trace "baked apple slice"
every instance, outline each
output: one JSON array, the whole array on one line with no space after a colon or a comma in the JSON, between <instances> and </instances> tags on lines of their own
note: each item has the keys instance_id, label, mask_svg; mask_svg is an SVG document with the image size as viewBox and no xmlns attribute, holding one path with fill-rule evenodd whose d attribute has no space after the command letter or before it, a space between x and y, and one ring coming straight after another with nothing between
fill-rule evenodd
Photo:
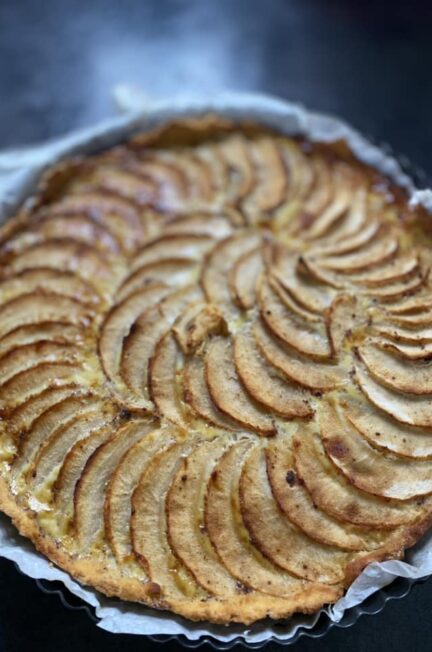
<instances>
[{"instance_id":1,"label":"baked apple slice","mask_svg":"<svg viewBox=\"0 0 432 652\"><path fill-rule=\"evenodd\" d=\"M0 414L5 415L25 403L30 399L40 394L45 390L52 386L54 380L57 387L74 384L80 385L83 381L82 372L82 367L69 363L52 363L42 363L37 366L19 373L0 387Z\"/></svg>"},{"instance_id":2,"label":"baked apple slice","mask_svg":"<svg viewBox=\"0 0 432 652\"><path fill-rule=\"evenodd\" d=\"M3 304L0 308L0 339L16 329L24 326L49 322L57 322L75 325L82 327L88 326L93 313L87 307L68 297L50 293L35 294L31 293L21 295Z\"/></svg>"},{"instance_id":3,"label":"baked apple slice","mask_svg":"<svg viewBox=\"0 0 432 652\"><path fill-rule=\"evenodd\" d=\"M342 421L335 408L329 404L323 404L320 414L320 424L322 441L327 454L332 461L356 487L368 493L397 500L405 500L426 495L432 493L432 480L429 461L411 460L408 464L406 459L390 454L385 454L372 446L353 429L346 420Z\"/></svg>"},{"instance_id":4,"label":"baked apple slice","mask_svg":"<svg viewBox=\"0 0 432 652\"><path fill-rule=\"evenodd\" d=\"M276 340L259 320L253 326L253 335L259 350L268 363L276 368L290 380L295 383L306 388L318 391L330 391L338 387L342 379L342 375L340 369L330 364L320 363L305 357L301 357L296 351L285 346Z\"/></svg>"},{"instance_id":5,"label":"baked apple slice","mask_svg":"<svg viewBox=\"0 0 432 652\"><path fill-rule=\"evenodd\" d=\"M275 435L276 429L272 417L254 403L252 401L239 380L235 367L233 356L233 348L231 342L224 338L215 338L209 344L206 354L206 380L211 398L219 410L233 419L247 429L255 431L266 436Z\"/></svg>"},{"instance_id":6,"label":"baked apple slice","mask_svg":"<svg viewBox=\"0 0 432 652\"><path fill-rule=\"evenodd\" d=\"M343 401L344 415L351 425L368 441L376 448L409 458L428 458L432 456L432 432L421 428L416 428L401 424L374 407L368 402L351 399Z\"/></svg>"},{"instance_id":7,"label":"baked apple slice","mask_svg":"<svg viewBox=\"0 0 432 652\"><path fill-rule=\"evenodd\" d=\"M295 470L290 438L283 438L271 443L266 450L266 458L267 472L271 488L275 499L280 509L287 515L288 519L309 537L325 545L339 548L346 551L370 550L380 547L387 533L377 529L363 528L347 523L342 523L317 507L313 502L311 496L298 477Z\"/></svg>"},{"instance_id":8,"label":"baked apple slice","mask_svg":"<svg viewBox=\"0 0 432 652\"><path fill-rule=\"evenodd\" d=\"M251 331L247 327L236 334L234 342L234 360L237 373L246 390L253 400L286 419L301 418L309 418L313 416L313 410L306 394L301 388L294 386L279 376L276 369L268 364L266 360L260 353L254 341Z\"/></svg>"},{"instance_id":9,"label":"baked apple slice","mask_svg":"<svg viewBox=\"0 0 432 652\"><path fill-rule=\"evenodd\" d=\"M174 438L168 433L158 429L150 432L130 448L124 455L114 472L108 487L105 502L104 510L105 532L114 553L119 563L124 563L131 559L133 555L130 530L130 523L132 512L132 495L142 475L154 456L174 443Z\"/></svg>"},{"instance_id":10,"label":"baked apple slice","mask_svg":"<svg viewBox=\"0 0 432 652\"><path fill-rule=\"evenodd\" d=\"M257 446L248 456L243 467L239 486L242 517L255 545L272 563L299 577L315 582L334 584L343 580L345 573L345 566L348 560L347 554L339 549L322 545L308 537L291 523L281 511L275 501L268 481L265 456L265 451Z\"/></svg>"},{"instance_id":11,"label":"baked apple slice","mask_svg":"<svg viewBox=\"0 0 432 652\"><path fill-rule=\"evenodd\" d=\"M138 251L132 262L131 271L134 272L145 265L175 258L180 258L199 261L215 244L215 240L209 236L192 233L190 234L180 234L164 235L150 241Z\"/></svg>"},{"instance_id":12,"label":"baked apple slice","mask_svg":"<svg viewBox=\"0 0 432 652\"><path fill-rule=\"evenodd\" d=\"M208 537L204 521L204 506L207 484L217 462L227 447L228 442L221 438L199 443L182 461L168 491L166 506L167 514L168 537L172 550L193 576L196 582L212 595L226 597L237 593L236 581L221 562Z\"/></svg>"},{"instance_id":13,"label":"baked apple slice","mask_svg":"<svg viewBox=\"0 0 432 652\"><path fill-rule=\"evenodd\" d=\"M313 327L291 311L282 303L278 295L271 286L266 278L262 276L258 284L258 302L261 317L271 332L277 337L299 353L323 360L331 358L332 352L328 339L325 332L325 327L318 324Z\"/></svg>"},{"instance_id":14,"label":"baked apple slice","mask_svg":"<svg viewBox=\"0 0 432 652\"><path fill-rule=\"evenodd\" d=\"M178 347L175 339L172 333L169 332L160 339L155 348L154 353L149 361L149 385L150 395L159 413L169 421L186 430L187 428L184 412L180 397L180 390L178 383L177 367L180 359L181 353Z\"/></svg>"},{"instance_id":15,"label":"baked apple slice","mask_svg":"<svg viewBox=\"0 0 432 652\"><path fill-rule=\"evenodd\" d=\"M242 254L235 262L229 271L228 279L231 294L237 305L244 310L248 310L254 307L256 303L256 284L259 276L263 269L261 248L258 247Z\"/></svg>"},{"instance_id":16,"label":"baked apple slice","mask_svg":"<svg viewBox=\"0 0 432 652\"><path fill-rule=\"evenodd\" d=\"M362 392L370 401L373 404L394 418L399 422L414 426L423 427L432 427L432 408L430 396L421 396L402 394L385 387L371 377L361 364L355 365L357 381Z\"/></svg>"},{"instance_id":17,"label":"baked apple slice","mask_svg":"<svg viewBox=\"0 0 432 652\"><path fill-rule=\"evenodd\" d=\"M137 209L133 204L116 196L99 193L88 193L66 195L56 202L48 206L45 210L50 216L62 216L85 215L100 224L109 229L122 245L123 249L127 252L134 251L144 239L145 231Z\"/></svg>"},{"instance_id":18,"label":"baked apple slice","mask_svg":"<svg viewBox=\"0 0 432 652\"><path fill-rule=\"evenodd\" d=\"M182 378L184 390L183 398L185 402L196 416L204 421L224 430L238 430L238 424L218 409L210 397L205 377L205 364L203 358L197 356L186 358Z\"/></svg>"},{"instance_id":19,"label":"baked apple slice","mask_svg":"<svg viewBox=\"0 0 432 652\"><path fill-rule=\"evenodd\" d=\"M381 383L390 388L398 391L421 396L424 395L432 394L432 368L427 361L413 361L405 360L400 357L393 355L391 351L382 348L369 340L368 340L357 349L360 358L370 374Z\"/></svg>"},{"instance_id":20,"label":"baked apple slice","mask_svg":"<svg viewBox=\"0 0 432 652\"><path fill-rule=\"evenodd\" d=\"M55 294L67 297L85 305L92 305L99 306L101 299L95 288L75 274L71 272L62 272L55 269L39 267L35 269L28 269L18 274L3 280L0 285L0 303L3 304L15 298L26 294L37 293Z\"/></svg>"},{"instance_id":21,"label":"baked apple slice","mask_svg":"<svg viewBox=\"0 0 432 652\"><path fill-rule=\"evenodd\" d=\"M150 285L160 283L175 287L180 287L188 284L197 277L198 269L197 263L186 258L173 258L171 259L164 259L160 261L147 264L137 269L124 280L116 296L118 302L122 301L132 294Z\"/></svg>"},{"instance_id":22,"label":"baked apple slice","mask_svg":"<svg viewBox=\"0 0 432 652\"><path fill-rule=\"evenodd\" d=\"M204 597L208 595L196 582L181 562L174 557L167 538L167 517L165 504L168 491L184 456L190 451L192 445L178 443L172 445L154 456L152 460L147 466L133 494L132 501L131 531L132 547L137 560L148 574L151 581L157 585L161 594L165 600L182 600L188 597Z\"/></svg>"},{"instance_id":23,"label":"baked apple slice","mask_svg":"<svg viewBox=\"0 0 432 652\"><path fill-rule=\"evenodd\" d=\"M115 436L97 449L89 459L76 486L74 500L74 523L76 535L79 539L82 550L87 550L94 542L104 529L103 512L107 486L114 472L123 456L134 444L147 435L151 428L150 421L135 420L128 423L119 428Z\"/></svg>"},{"instance_id":24,"label":"baked apple slice","mask_svg":"<svg viewBox=\"0 0 432 652\"><path fill-rule=\"evenodd\" d=\"M221 458L210 478L207 491L205 511L205 525L210 538L219 556L231 575L246 587L272 596L287 597L300 590L310 588L311 584L304 582L271 563L253 545L241 518L238 490L239 480L245 457L253 448L253 442L247 438L235 443Z\"/></svg>"},{"instance_id":25,"label":"baked apple slice","mask_svg":"<svg viewBox=\"0 0 432 652\"><path fill-rule=\"evenodd\" d=\"M416 499L404 501L397 501L380 497L357 489L338 469L326 454L319 436L304 429L300 436L296 436L293 443L293 450L295 471L309 493L314 503L322 510L343 523L350 523L361 526L387 530L412 522L427 513L431 500Z\"/></svg>"},{"instance_id":26,"label":"baked apple slice","mask_svg":"<svg viewBox=\"0 0 432 652\"><path fill-rule=\"evenodd\" d=\"M260 241L260 237L255 233L245 231L239 233L224 240L217 244L207 258L206 264L203 270L201 281L204 291L208 301L217 305L228 316L236 316L235 307L233 303L228 280L228 275L238 259L244 254L251 251L256 248Z\"/></svg>"}]
</instances>

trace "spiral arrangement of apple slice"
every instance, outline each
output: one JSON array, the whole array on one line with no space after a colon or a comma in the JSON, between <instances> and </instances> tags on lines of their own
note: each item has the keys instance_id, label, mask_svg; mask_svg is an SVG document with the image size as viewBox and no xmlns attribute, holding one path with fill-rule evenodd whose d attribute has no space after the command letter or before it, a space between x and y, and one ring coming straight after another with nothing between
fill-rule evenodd
<instances>
[{"instance_id":1,"label":"spiral arrangement of apple slice","mask_svg":"<svg viewBox=\"0 0 432 652\"><path fill-rule=\"evenodd\" d=\"M344 152L275 135L249 125L242 128L209 119L165 127L93 158L63 163L47 174L31 207L4 227L0 241L0 506L41 551L76 578L108 594L176 612L190 619L249 623L265 617L284 618L296 611L311 611L337 599L367 562L399 556L425 532L432 517L432 291L429 280L430 244L419 216L391 185Z\"/></svg>"}]
</instances>

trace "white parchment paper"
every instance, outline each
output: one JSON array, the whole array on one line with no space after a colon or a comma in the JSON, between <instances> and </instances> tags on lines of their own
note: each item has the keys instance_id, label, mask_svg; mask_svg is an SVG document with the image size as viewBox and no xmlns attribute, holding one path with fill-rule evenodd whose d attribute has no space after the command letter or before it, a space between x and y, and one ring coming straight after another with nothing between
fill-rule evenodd
<instances>
[{"instance_id":1,"label":"white parchment paper","mask_svg":"<svg viewBox=\"0 0 432 652\"><path fill-rule=\"evenodd\" d=\"M167 100L151 100L139 90L129 87L119 87L114 92L117 105L124 115L41 145L0 153L0 219L5 220L24 201L30 197L43 170L65 156L96 152L119 142L136 131L149 129L171 118L198 115L211 111L236 119L252 119L291 135L304 135L312 140L329 142L344 138L358 158L374 167L408 190L413 204L421 204L432 213L432 190L417 191L395 160L370 143L355 130L337 118L310 112L299 105L262 95L232 93L211 98L185 97ZM26 575L35 578L60 581L74 594L95 608L99 621L98 626L110 632L159 635L172 635L181 634L193 641L208 635L221 641L229 641L241 635L246 642L257 643L272 637L284 641L293 638L300 627L313 628L321 612L311 615L296 615L284 623L265 621L247 628L237 625L224 627L201 623L195 624L178 617L134 604L107 598L93 590L83 587L37 552L29 541L20 537L7 517L0 515L0 556L13 560ZM406 561L389 561L370 564L355 581L344 596L334 605L324 610L333 621L340 621L346 609L360 604L371 594L392 582L395 577L418 579L432 574L432 531L406 554Z\"/></svg>"}]
</instances>

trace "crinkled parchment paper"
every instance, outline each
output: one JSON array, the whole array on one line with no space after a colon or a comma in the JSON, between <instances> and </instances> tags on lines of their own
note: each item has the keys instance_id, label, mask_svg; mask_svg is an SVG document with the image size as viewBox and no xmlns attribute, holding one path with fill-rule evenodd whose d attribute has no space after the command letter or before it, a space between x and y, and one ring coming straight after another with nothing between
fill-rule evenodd
<instances>
[{"instance_id":1,"label":"crinkled parchment paper","mask_svg":"<svg viewBox=\"0 0 432 652\"><path fill-rule=\"evenodd\" d=\"M44 169L63 157L81 153L91 153L113 145L139 129L149 129L169 118L198 115L211 111L236 119L245 118L255 120L286 133L304 135L313 140L329 142L340 139L346 140L356 156L385 174L410 192L412 204L423 204L432 214L432 190L416 191L396 161L371 144L345 123L335 118L307 111L299 105L259 95L241 94L229 94L206 99L193 97L157 101L149 99L138 89L120 87L115 90L116 101L123 115L89 128L39 146L0 153L0 219L4 220L25 200L31 196L38 178ZM227 627L188 622L181 618L134 604L106 598L95 591L81 586L66 573L55 567L34 549L31 543L19 536L7 517L0 516L0 556L13 560L26 575L35 578L60 581L74 594L95 608L100 627L110 632L161 635L183 635L189 639L196 640L206 635L227 642L240 635L248 642L258 643L272 637L285 641L293 638L300 627L313 628L321 612L311 615L295 615L285 623L262 622L247 628L237 625ZM406 562L396 561L376 562L367 567L351 586L345 596L334 605L324 610L332 621L340 621L346 609L360 604L371 594L392 582L395 577L418 579L432 573L432 531L406 554Z\"/></svg>"}]
</instances>

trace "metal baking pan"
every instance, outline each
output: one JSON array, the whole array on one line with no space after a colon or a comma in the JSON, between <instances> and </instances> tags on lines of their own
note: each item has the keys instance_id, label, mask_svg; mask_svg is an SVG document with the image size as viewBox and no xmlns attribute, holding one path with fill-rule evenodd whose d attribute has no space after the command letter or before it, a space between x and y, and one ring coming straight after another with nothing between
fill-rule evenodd
<instances>
[{"instance_id":1,"label":"metal baking pan","mask_svg":"<svg viewBox=\"0 0 432 652\"><path fill-rule=\"evenodd\" d=\"M360 605L347 610L339 623L333 622L327 615L322 614L312 629L300 628L292 639L282 640L272 637L258 643L245 643L243 637L239 636L228 642L221 642L209 636L204 636L197 640L190 640L181 635L171 636L147 636L148 639L156 643L176 642L186 648L195 649L204 644L209 644L216 650L227 650L239 645L252 649L260 649L273 642L285 646L289 646L297 642L300 638L305 637L315 639L323 637L332 627L347 628L353 626L361 616L379 614L390 600L399 599L406 597L414 585L426 582L429 578L415 581L403 578L397 578L392 583L373 594ZM36 579L36 584L45 594L56 594L64 606L73 611L83 611L96 624L98 620L93 608L72 594L59 582L54 582Z\"/></svg>"}]
</instances>

